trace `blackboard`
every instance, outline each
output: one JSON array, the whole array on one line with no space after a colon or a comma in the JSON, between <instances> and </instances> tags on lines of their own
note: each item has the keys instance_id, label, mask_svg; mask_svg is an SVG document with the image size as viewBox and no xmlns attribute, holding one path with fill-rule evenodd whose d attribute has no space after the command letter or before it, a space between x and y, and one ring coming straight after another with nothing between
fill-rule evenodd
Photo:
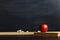
<instances>
[{"instance_id":1,"label":"blackboard","mask_svg":"<svg viewBox=\"0 0 60 40\"><path fill-rule=\"evenodd\" d=\"M26 31L26 30L29 30L29 31L37 31L39 29L40 26L38 26L45 23L48 24L49 27L49 30L55 31L54 30L60 30L60 28L58 24L60 23L60 21L58 21L59 19L58 15L59 15L59 12L58 11L59 11L59 7L56 6L60 6L58 4L59 1L58 0L0 0L0 31L17 31L17 30L21 29L21 30L25 30ZM57 13L58 13L58 14ZM58 20L57 20L58 19ZM58 23L58 24L57 23ZM57 27L58 26L58 27Z\"/></svg>"}]
</instances>

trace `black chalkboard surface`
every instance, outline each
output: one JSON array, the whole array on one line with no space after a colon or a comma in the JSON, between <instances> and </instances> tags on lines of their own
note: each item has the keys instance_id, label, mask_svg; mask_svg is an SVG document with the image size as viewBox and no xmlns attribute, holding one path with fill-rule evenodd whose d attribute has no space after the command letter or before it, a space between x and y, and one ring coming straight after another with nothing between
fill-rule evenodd
<instances>
[{"instance_id":1,"label":"black chalkboard surface","mask_svg":"<svg viewBox=\"0 0 60 40\"><path fill-rule=\"evenodd\" d=\"M0 31L16 31L20 29L23 30L27 31L25 30L34 31L35 31L39 29L39 25L44 24L44 23L48 24L49 28L49 30L53 30L51 31L56 30L60 30L60 29L59 25L58 25L60 22L60 21L58 21L60 17L59 16L59 11L58 13L59 9L58 11L59 7L56 6L58 6L57 3L58 5L58 0L0 0ZM57 24L57 23L58 23L58 24Z\"/></svg>"}]
</instances>

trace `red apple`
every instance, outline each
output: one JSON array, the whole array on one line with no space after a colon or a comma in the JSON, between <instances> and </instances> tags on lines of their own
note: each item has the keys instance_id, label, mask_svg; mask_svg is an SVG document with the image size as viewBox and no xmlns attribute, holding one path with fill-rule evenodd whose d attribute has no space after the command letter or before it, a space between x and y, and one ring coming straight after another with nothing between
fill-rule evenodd
<instances>
[{"instance_id":1,"label":"red apple","mask_svg":"<svg viewBox=\"0 0 60 40\"><path fill-rule=\"evenodd\" d=\"M41 28L41 32L47 32L48 30L48 25L46 24L42 24L40 30Z\"/></svg>"}]
</instances>

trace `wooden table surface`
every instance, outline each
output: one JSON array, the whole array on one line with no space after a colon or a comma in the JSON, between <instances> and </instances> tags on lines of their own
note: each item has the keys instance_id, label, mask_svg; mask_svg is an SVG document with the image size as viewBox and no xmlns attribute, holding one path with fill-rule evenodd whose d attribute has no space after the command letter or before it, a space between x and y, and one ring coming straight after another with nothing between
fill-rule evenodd
<instances>
[{"instance_id":1,"label":"wooden table surface","mask_svg":"<svg viewBox=\"0 0 60 40\"><path fill-rule=\"evenodd\" d=\"M0 32L0 40L60 40L60 32L55 32L51 31L53 32ZM12 38L12 36L13 36L13 37ZM21 38L21 36L22 36L22 37Z\"/></svg>"},{"instance_id":2,"label":"wooden table surface","mask_svg":"<svg viewBox=\"0 0 60 40\"><path fill-rule=\"evenodd\" d=\"M60 32L0 32L0 36L5 35L11 35L9 36L14 35L21 36L22 35L26 36L30 35L35 36L40 36L51 37L60 37Z\"/></svg>"}]
</instances>

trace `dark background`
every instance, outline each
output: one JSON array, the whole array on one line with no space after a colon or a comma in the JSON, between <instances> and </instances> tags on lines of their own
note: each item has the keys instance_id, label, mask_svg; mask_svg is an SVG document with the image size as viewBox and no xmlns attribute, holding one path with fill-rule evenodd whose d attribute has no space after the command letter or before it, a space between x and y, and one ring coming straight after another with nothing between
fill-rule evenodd
<instances>
[{"instance_id":1,"label":"dark background","mask_svg":"<svg viewBox=\"0 0 60 40\"><path fill-rule=\"evenodd\" d=\"M49 31L59 31L60 29L60 11L59 0L0 0L0 31L16 31L20 29L23 30L27 31L25 30L33 31L37 31L38 30L40 26L38 26L45 23L48 24L49 28Z\"/></svg>"}]
</instances>

